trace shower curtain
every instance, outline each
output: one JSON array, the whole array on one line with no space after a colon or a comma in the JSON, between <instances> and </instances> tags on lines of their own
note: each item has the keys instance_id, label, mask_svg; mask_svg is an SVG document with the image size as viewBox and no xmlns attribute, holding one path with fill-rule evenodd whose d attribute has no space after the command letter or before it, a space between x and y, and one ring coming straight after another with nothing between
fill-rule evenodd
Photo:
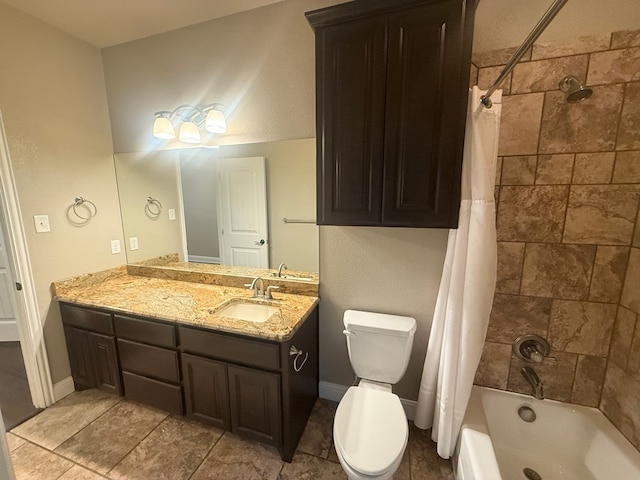
<instances>
[{"instance_id":1,"label":"shower curtain","mask_svg":"<svg viewBox=\"0 0 640 480\"><path fill-rule=\"evenodd\" d=\"M487 110L479 102L483 92L474 86L469 93L462 176L462 191L458 230L450 230L443 272L435 308L414 422L417 427L424 429L432 427L432 437L437 443L438 455L448 459L453 453L484 344L495 287L496 273L496 243L494 190L498 137L501 109L501 90L492 95L493 107Z\"/></svg>"}]
</instances>

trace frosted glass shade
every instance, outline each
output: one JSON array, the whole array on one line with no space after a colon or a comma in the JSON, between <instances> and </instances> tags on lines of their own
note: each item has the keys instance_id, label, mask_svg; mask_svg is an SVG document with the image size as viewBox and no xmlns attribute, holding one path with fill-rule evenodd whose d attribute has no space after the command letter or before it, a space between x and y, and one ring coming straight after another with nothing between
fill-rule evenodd
<instances>
[{"instance_id":1,"label":"frosted glass shade","mask_svg":"<svg viewBox=\"0 0 640 480\"><path fill-rule=\"evenodd\" d=\"M208 111L206 119L205 124L205 130L211 133L226 133L227 129L226 121L223 113L219 110L213 110Z\"/></svg>"},{"instance_id":2,"label":"frosted glass shade","mask_svg":"<svg viewBox=\"0 0 640 480\"><path fill-rule=\"evenodd\" d=\"M186 143L200 143L201 139L200 135L199 130L196 124L192 122L183 122L180 127L179 136L179 141Z\"/></svg>"},{"instance_id":3,"label":"frosted glass shade","mask_svg":"<svg viewBox=\"0 0 640 480\"><path fill-rule=\"evenodd\" d=\"M168 118L162 117L156 117L153 127L153 136L160 139L170 140L175 138L175 133L174 128L171 122Z\"/></svg>"}]
</instances>

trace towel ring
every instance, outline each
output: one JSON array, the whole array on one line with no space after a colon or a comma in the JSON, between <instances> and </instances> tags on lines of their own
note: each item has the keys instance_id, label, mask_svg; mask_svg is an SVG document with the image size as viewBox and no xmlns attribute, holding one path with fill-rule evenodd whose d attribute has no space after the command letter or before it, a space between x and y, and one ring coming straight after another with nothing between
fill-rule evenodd
<instances>
[{"instance_id":1,"label":"towel ring","mask_svg":"<svg viewBox=\"0 0 640 480\"><path fill-rule=\"evenodd\" d=\"M305 352L292 345L289 350L289 356L295 356L293 363L293 367L295 372L300 372L304 366L307 360L308 360L309 352ZM301 363L298 367L298 360L304 354L305 356Z\"/></svg>"},{"instance_id":2,"label":"towel ring","mask_svg":"<svg viewBox=\"0 0 640 480\"><path fill-rule=\"evenodd\" d=\"M80 196L75 198L74 201L67 209L67 219L73 224L77 226L82 226L87 224L97 213L97 208L94 203ZM82 209L78 210L80 206ZM70 215L72 212L74 216Z\"/></svg>"},{"instance_id":3,"label":"towel ring","mask_svg":"<svg viewBox=\"0 0 640 480\"><path fill-rule=\"evenodd\" d=\"M160 201L150 196L147 198L147 202L144 209L146 214L149 218L156 219L159 217L162 211L162 205Z\"/></svg>"}]
</instances>

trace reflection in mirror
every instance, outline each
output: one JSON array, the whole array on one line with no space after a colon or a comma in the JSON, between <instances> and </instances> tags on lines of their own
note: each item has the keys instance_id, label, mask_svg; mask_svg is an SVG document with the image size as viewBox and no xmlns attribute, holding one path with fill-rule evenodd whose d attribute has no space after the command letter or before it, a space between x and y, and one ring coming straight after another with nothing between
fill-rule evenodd
<instances>
[{"instance_id":1,"label":"reflection in mirror","mask_svg":"<svg viewBox=\"0 0 640 480\"><path fill-rule=\"evenodd\" d=\"M237 166L243 161L262 157L265 165L266 181L266 200L262 200L255 192L246 190L236 196L233 210L244 209L246 203L266 203L267 232L264 236L269 268L276 269L282 263L286 263L290 270L318 272L318 228L315 224L315 139L306 139L228 146L212 149L199 148L120 154L114 155L128 263L137 263L167 255L177 255L181 262L190 261L197 270L197 262L232 264L243 261L242 256L228 254L225 245L228 237L222 227L225 217L221 194L224 190L225 177L220 175L221 165ZM145 213L148 196L158 201L161 211L155 218ZM242 219L234 224L242 229L248 223ZM284 222L285 218L303 223ZM263 238L255 238L250 243L259 242ZM235 185L234 178L225 182Z\"/></svg>"}]
</instances>

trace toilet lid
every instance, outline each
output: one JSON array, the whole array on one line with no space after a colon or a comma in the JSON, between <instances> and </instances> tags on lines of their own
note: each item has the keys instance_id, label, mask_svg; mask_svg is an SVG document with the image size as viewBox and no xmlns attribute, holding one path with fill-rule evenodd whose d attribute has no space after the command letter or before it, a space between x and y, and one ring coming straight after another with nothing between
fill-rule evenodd
<instances>
[{"instance_id":1,"label":"toilet lid","mask_svg":"<svg viewBox=\"0 0 640 480\"><path fill-rule=\"evenodd\" d=\"M403 453L407 443L408 435L408 426L406 417L398 396L390 392L376 390L360 387L350 387L338 405L334 419L334 440L336 448L347 463L355 470L367 475L379 475L388 470Z\"/></svg>"}]
</instances>

